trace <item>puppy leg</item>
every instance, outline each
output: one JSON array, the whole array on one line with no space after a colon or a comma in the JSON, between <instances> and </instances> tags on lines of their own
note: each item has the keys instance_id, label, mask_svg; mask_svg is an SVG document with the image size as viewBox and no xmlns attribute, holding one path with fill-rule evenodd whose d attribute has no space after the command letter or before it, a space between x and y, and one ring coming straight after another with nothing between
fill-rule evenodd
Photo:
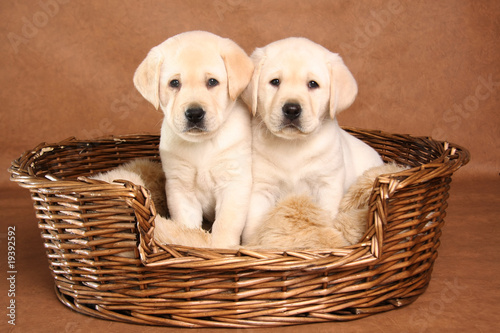
<instances>
[{"instance_id":1,"label":"puppy leg","mask_svg":"<svg viewBox=\"0 0 500 333\"><path fill-rule=\"evenodd\" d=\"M169 181L167 176L167 183L166 188L168 209L171 219L189 228L201 228L203 217L203 213L201 205L193 193L187 190L182 186L181 186L174 181Z\"/></svg>"},{"instance_id":2,"label":"puppy leg","mask_svg":"<svg viewBox=\"0 0 500 333\"><path fill-rule=\"evenodd\" d=\"M211 235L207 232L200 228L189 228L172 220L163 217L157 214L155 221L154 237L155 241L161 244L169 244L207 248L211 246Z\"/></svg>"},{"instance_id":3,"label":"puppy leg","mask_svg":"<svg viewBox=\"0 0 500 333\"><path fill-rule=\"evenodd\" d=\"M250 193L250 184L247 186L239 186L242 184L233 184L237 185L225 190L218 200L216 208L216 218L212 227L212 247L217 248L238 248L240 245L241 237L247 216Z\"/></svg>"},{"instance_id":4,"label":"puppy leg","mask_svg":"<svg viewBox=\"0 0 500 333\"><path fill-rule=\"evenodd\" d=\"M342 198L344 194L344 187L340 184L343 184L342 180L335 179L325 183L326 185L322 186L317 193L319 193L315 197L318 203L319 207L327 212L329 217L329 221L332 221L337 215L339 211L339 206ZM335 184L336 186L331 185Z\"/></svg>"},{"instance_id":5,"label":"puppy leg","mask_svg":"<svg viewBox=\"0 0 500 333\"><path fill-rule=\"evenodd\" d=\"M272 192L259 191L255 191L251 193L248 215L244 228L242 236L242 244L246 244L253 236L257 231L258 227L262 224L265 217L269 212L274 207L276 203L276 199Z\"/></svg>"}]
</instances>

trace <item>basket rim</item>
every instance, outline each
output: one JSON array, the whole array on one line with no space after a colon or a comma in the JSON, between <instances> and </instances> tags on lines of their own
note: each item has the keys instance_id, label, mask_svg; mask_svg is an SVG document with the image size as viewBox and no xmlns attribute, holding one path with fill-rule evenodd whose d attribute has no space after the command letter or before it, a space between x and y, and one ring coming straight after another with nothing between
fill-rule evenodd
<instances>
[{"instance_id":1,"label":"basket rim","mask_svg":"<svg viewBox=\"0 0 500 333\"><path fill-rule=\"evenodd\" d=\"M67 187L76 186L77 188L81 186L87 187L89 182L87 177L83 176L68 180L63 180L49 174L44 177L39 177L30 172L30 166L28 162L40 157L44 154L50 152L55 148L63 148L66 146L84 146L91 147L100 144L119 143L132 143L147 140L154 140L159 138L159 135L151 134L128 134L124 135L112 135L90 139L79 139L75 137L70 137L60 141L51 143L43 142L31 149L26 150L16 159L11 162L11 166L7 170L10 174L10 180L25 188L41 187L42 184L53 185L53 181L58 181L59 186L53 188L61 190ZM412 167L404 171L396 173L399 177L410 171L424 170L423 166L432 167L434 163L439 163L443 156L457 161L448 167L451 174L470 161L470 152L465 148L457 144L446 141L437 141L427 136L414 136L407 134L393 134L379 130L369 130L353 127L341 126L350 133L355 132L383 137L390 135L396 139L412 139L430 142L434 142L443 146L443 153L450 150L447 154L430 162L417 167ZM112 188L118 186L124 186L122 182L109 183L101 181L103 187L108 185Z\"/></svg>"}]
</instances>

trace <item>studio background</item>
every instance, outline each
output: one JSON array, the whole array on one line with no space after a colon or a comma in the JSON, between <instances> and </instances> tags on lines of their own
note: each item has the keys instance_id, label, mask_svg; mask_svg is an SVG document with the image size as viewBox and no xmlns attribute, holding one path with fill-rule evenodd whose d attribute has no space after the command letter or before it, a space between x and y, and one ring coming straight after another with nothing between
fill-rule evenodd
<instances>
[{"instance_id":1,"label":"studio background","mask_svg":"<svg viewBox=\"0 0 500 333\"><path fill-rule=\"evenodd\" d=\"M496 1L405 1L391 0L369 1L256 1L230 0L198 1L95 1L42 0L38 1L3 1L0 7L2 40L0 46L2 56L0 84L1 116L1 164L3 170L24 151L42 142L56 142L71 136L84 139L113 134L159 133L162 115L143 99L135 89L132 82L133 73L150 49L172 35L189 30L206 30L234 40L250 54L254 48L288 36L304 36L340 54L358 82L359 94L354 104L339 116L341 125L383 130L388 132L428 136L466 146L472 153L472 162L458 176L497 176L500 169L498 153L499 149L500 117L498 111L500 91L500 4ZM1 186L13 186L4 172L1 178Z\"/></svg>"},{"instance_id":2,"label":"studio background","mask_svg":"<svg viewBox=\"0 0 500 333\"><path fill-rule=\"evenodd\" d=\"M40 266L40 277L24 281L25 292L44 293L61 314L75 319L63 321L59 328L78 332L78 322L102 322L70 311L58 303L51 289L51 278L46 267L27 191L10 182L7 169L12 161L41 142L56 142L73 136L85 140L109 135L159 133L162 115L139 95L132 83L133 72L151 48L173 35L190 30L206 30L234 40L248 53L273 41L291 36L306 37L340 54L358 82L359 94L353 105L338 116L341 125L447 140L465 147L471 152L472 161L453 177L457 187L450 194L469 202L467 195L473 187L480 193L479 180L498 193L500 156L500 2L463 0L421 1L386 0L363 1L231 0L134 1L130 0L88 1L54 0L17 0L0 2L0 170L2 207L19 209L1 212L4 225L20 223L20 215L33 225L23 236L24 246L37 250L36 262L26 250L26 262ZM347 330L370 322L374 327L407 329L413 311L431 309L433 292L437 295L454 277L440 274L463 263L440 258L437 263L441 267L434 287L438 288L423 295L424 303L416 303L396 315L385 314L341 326L314 326L328 330L332 327ZM444 311L447 320L460 320L460 304L445 304ZM466 253L477 251L468 236L454 236L453 244L463 246ZM450 207L450 218L469 213L456 204ZM35 305L25 299L25 318L36 311ZM485 209L498 220L498 208L488 205ZM448 327L430 315L432 325ZM487 310L475 315L483 319L491 315ZM467 324L487 331L488 325L475 325L473 321ZM13 192L22 203L20 208L12 200ZM499 288L497 276L492 283L485 275L484 280ZM494 291L495 300L485 300L497 305L498 293ZM497 194L485 196L498 203ZM486 233L498 235L498 226ZM445 257L453 258L456 253L444 252ZM43 328L44 318L34 319ZM386 319L396 317L393 327ZM492 245L479 251L496 250ZM481 238L476 238L477 244L487 243ZM473 297L470 290L461 297ZM466 284L467 277L456 283ZM488 269L498 272L498 265Z\"/></svg>"}]
</instances>

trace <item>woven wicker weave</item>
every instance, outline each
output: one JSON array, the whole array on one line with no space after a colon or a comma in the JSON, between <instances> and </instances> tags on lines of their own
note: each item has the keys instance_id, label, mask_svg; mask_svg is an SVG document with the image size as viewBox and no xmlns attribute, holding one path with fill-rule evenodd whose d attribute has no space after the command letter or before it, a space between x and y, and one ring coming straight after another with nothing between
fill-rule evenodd
<instances>
[{"instance_id":1,"label":"woven wicker weave","mask_svg":"<svg viewBox=\"0 0 500 333\"><path fill-rule=\"evenodd\" d=\"M54 144L43 144L23 154L10 168L11 180L30 190L58 296L62 303L79 312L105 319L142 324L187 327L267 327L318 322L351 320L394 309L411 303L426 290L437 254L452 173L469 161L469 152L458 146L424 138L355 129L347 130L373 147L387 160L413 167L404 172L378 177L370 199L369 229L361 243L345 248L304 251L262 252L242 249L238 251L192 248L173 245L161 246L153 241L155 209L148 191L131 183L109 184L81 177L107 170L133 158L146 157L158 159L159 136L131 136L85 141L70 139Z\"/></svg>"}]
</instances>

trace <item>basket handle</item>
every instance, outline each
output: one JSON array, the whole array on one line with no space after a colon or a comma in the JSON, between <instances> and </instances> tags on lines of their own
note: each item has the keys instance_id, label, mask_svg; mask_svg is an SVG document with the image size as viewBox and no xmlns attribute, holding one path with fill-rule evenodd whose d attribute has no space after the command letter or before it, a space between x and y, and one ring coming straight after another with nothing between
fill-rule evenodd
<instances>
[{"instance_id":1,"label":"basket handle","mask_svg":"<svg viewBox=\"0 0 500 333\"><path fill-rule=\"evenodd\" d=\"M140 258L144 266L147 266L148 256L158 251L158 248L154 240L153 234L156 214L156 210L151 193L147 188L130 182L126 182L129 187L134 191L134 195L132 197L125 199L126 203L134 210L137 222L136 226L139 234L139 242L138 247Z\"/></svg>"},{"instance_id":2,"label":"basket handle","mask_svg":"<svg viewBox=\"0 0 500 333\"><path fill-rule=\"evenodd\" d=\"M384 230L387 223L387 211L389 199L391 199L397 191L412 185L425 182L437 178L445 178L449 177L460 168L465 165L470 161L470 154L468 150L460 146L446 142L437 142L442 153L440 157L428 163L395 174L381 175L377 178L374 184L374 189L377 188L377 192L373 191L370 197L370 206L369 229L365 238L366 241L371 240L371 252L374 257L381 258L383 253L384 241Z\"/></svg>"}]
</instances>

